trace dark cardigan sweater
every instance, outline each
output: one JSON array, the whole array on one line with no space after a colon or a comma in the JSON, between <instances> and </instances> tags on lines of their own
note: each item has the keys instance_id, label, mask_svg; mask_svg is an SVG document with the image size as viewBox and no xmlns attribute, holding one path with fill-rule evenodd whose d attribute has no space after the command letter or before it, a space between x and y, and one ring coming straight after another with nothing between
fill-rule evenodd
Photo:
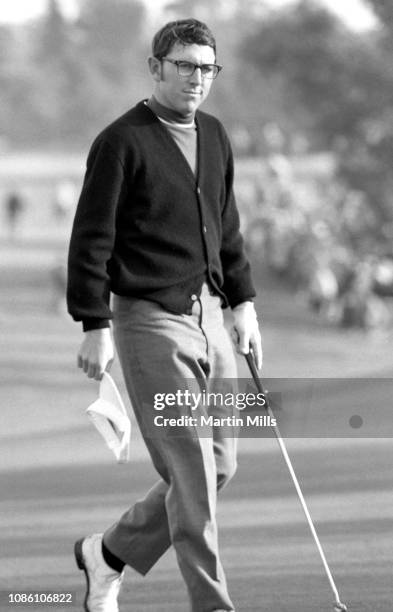
<instances>
[{"instance_id":1,"label":"dark cardigan sweater","mask_svg":"<svg viewBox=\"0 0 393 612\"><path fill-rule=\"evenodd\" d=\"M179 313L189 313L206 277L226 303L233 307L255 295L239 229L239 218L233 194L233 160L229 142L221 123L211 115L198 111L196 117L198 136L198 170L196 178L184 156L165 127L145 103L141 102L102 131L94 142L89 153L85 178L74 221L69 252L67 299L69 312L76 321L83 321L84 330L107 327L112 316L109 304L110 290L118 295L139 297L156 301L169 310Z\"/></svg>"}]
</instances>

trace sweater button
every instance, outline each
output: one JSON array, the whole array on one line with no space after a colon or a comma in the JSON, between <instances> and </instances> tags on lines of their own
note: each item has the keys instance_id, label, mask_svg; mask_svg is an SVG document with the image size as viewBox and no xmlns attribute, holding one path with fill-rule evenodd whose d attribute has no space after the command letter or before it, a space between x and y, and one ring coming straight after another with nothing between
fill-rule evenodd
<instances>
[{"instance_id":1,"label":"sweater button","mask_svg":"<svg viewBox=\"0 0 393 612\"><path fill-rule=\"evenodd\" d=\"M201 191L200 187L198 185L197 190L198 195L200 195Z\"/></svg>"},{"instance_id":2,"label":"sweater button","mask_svg":"<svg viewBox=\"0 0 393 612\"><path fill-rule=\"evenodd\" d=\"M207 228L205 224L203 227L203 231L206 235L207 231Z\"/></svg>"},{"instance_id":3,"label":"sweater button","mask_svg":"<svg viewBox=\"0 0 393 612\"><path fill-rule=\"evenodd\" d=\"M198 298L196 294L192 294L191 297L191 299L194 303Z\"/></svg>"}]
</instances>

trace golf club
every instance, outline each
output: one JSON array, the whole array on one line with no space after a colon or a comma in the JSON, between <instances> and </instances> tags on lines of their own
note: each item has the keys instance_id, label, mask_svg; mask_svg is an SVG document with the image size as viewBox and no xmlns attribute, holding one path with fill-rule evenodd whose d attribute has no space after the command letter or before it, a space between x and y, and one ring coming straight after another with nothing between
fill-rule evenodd
<instances>
[{"instance_id":1,"label":"golf club","mask_svg":"<svg viewBox=\"0 0 393 612\"><path fill-rule=\"evenodd\" d=\"M339 594L330 570L307 506L298 481L284 443L283 439L276 424L273 429L289 471L299 498L302 507L322 561L324 567L332 590L335 598L334 607L334 612L343 612L347 611L347 606L340 601ZM264 395L266 402L265 407L270 417L274 419L274 415L268 401L268 397L263 388L262 383L259 377L251 349L245 356L249 368L258 391Z\"/></svg>"}]
</instances>

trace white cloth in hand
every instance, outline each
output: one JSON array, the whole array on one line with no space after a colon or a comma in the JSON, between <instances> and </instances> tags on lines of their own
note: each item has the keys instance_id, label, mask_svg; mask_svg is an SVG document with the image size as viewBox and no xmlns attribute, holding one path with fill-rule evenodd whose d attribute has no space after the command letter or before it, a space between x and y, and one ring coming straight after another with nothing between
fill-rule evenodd
<instances>
[{"instance_id":1,"label":"white cloth in hand","mask_svg":"<svg viewBox=\"0 0 393 612\"><path fill-rule=\"evenodd\" d=\"M86 409L86 413L104 439L108 447L114 454L118 463L126 463L129 459L129 450L131 431L131 423L119 392L111 376L106 372L104 372L99 388L99 398Z\"/></svg>"}]
</instances>

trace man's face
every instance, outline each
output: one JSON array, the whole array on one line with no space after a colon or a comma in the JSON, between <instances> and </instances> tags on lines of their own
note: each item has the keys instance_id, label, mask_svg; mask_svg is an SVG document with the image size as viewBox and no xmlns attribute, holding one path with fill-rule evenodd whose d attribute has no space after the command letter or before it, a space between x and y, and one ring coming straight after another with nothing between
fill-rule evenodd
<instances>
[{"instance_id":1,"label":"man's face","mask_svg":"<svg viewBox=\"0 0 393 612\"><path fill-rule=\"evenodd\" d=\"M168 61L162 60L159 65L156 65L156 71L153 75L156 81L155 96L160 103L184 115L191 115L195 112L208 95L213 80L202 76L200 69L196 69L191 76L180 76L177 70L177 66ZM166 56L167 59L191 62L195 64L215 64L215 55L214 51L210 46L193 44L189 45L183 45L177 42L171 49Z\"/></svg>"}]
</instances>

